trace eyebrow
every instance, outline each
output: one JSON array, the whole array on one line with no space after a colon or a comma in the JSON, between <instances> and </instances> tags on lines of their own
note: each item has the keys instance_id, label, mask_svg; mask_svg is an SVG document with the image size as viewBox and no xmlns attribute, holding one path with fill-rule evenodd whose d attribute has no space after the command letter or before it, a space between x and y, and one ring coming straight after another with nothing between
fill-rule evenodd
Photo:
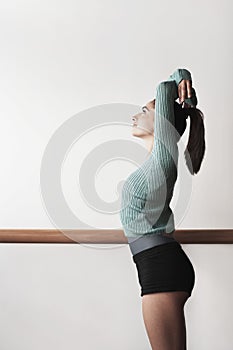
<instances>
[{"instance_id":1,"label":"eyebrow","mask_svg":"<svg viewBox=\"0 0 233 350\"><path fill-rule=\"evenodd\" d=\"M149 112L149 110L147 106L143 106L142 109L142 111L145 107Z\"/></svg>"}]
</instances>

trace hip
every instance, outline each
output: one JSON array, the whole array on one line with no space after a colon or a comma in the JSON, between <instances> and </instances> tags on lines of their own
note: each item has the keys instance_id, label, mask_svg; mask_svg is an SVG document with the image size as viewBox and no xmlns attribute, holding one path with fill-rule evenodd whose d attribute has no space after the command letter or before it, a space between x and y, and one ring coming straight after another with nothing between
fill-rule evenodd
<instances>
[{"instance_id":1,"label":"hip","mask_svg":"<svg viewBox=\"0 0 233 350\"><path fill-rule=\"evenodd\" d=\"M134 255L139 253L145 250L153 247L175 242L179 244L175 239L172 234L159 233L156 233L152 234L146 234L142 236L136 237L128 237L128 241L131 252Z\"/></svg>"}]
</instances>

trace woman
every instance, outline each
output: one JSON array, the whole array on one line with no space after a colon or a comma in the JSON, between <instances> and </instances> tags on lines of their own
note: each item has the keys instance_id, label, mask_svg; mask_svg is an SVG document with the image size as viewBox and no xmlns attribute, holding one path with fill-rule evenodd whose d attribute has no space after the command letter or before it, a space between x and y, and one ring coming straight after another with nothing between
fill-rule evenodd
<instances>
[{"instance_id":1,"label":"woman","mask_svg":"<svg viewBox=\"0 0 233 350\"><path fill-rule=\"evenodd\" d=\"M195 280L195 272L192 264L179 243L173 236L175 230L173 213L169 205L172 198L174 186L177 178L178 150L177 143L184 132L186 127L186 118L190 116L190 130L188 143L185 152L186 164L192 176L198 172L204 155L205 149L203 114L200 110L196 108L197 102L196 92L192 85L191 73L186 69L177 69L169 78L158 85L155 94L155 98L142 107L142 112L133 116L133 135L143 139L150 154L149 158L135 171L127 178L122 189L122 198L120 216L122 225L130 247L137 270L139 282L141 289L143 318L152 350L186 350L186 330L184 312L184 304L191 295ZM175 101L179 97L180 104Z\"/></svg>"}]
</instances>

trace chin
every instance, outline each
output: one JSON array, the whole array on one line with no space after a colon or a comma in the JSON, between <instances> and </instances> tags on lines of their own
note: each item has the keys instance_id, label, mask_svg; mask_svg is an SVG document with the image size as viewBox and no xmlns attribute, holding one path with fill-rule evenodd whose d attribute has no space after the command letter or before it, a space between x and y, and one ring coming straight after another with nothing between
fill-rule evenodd
<instances>
[{"instance_id":1,"label":"chin","mask_svg":"<svg viewBox=\"0 0 233 350\"><path fill-rule=\"evenodd\" d=\"M136 131L133 130L132 133L133 136L140 137L142 135Z\"/></svg>"}]
</instances>

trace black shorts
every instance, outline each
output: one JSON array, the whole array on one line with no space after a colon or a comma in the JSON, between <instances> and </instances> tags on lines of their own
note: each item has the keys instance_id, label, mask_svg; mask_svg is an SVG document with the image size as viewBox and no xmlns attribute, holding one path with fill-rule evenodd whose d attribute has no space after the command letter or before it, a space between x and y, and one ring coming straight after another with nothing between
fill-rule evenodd
<instances>
[{"instance_id":1,"label":"black shorts","mask_svg":"<svg viewBox=\"0 0 233 350\"><path fill-rule=\"evenodd\" d=\"M135 263L137 268L139 283L141 287L141 296L152 293L170 291L187 291L191 297L191 295L195 281L195 272L191 262L179 243L177 241L171 242L165 244L157 245L148 249L141 251L133 256L133 260Z\"/></svg>"}]
</instances>

